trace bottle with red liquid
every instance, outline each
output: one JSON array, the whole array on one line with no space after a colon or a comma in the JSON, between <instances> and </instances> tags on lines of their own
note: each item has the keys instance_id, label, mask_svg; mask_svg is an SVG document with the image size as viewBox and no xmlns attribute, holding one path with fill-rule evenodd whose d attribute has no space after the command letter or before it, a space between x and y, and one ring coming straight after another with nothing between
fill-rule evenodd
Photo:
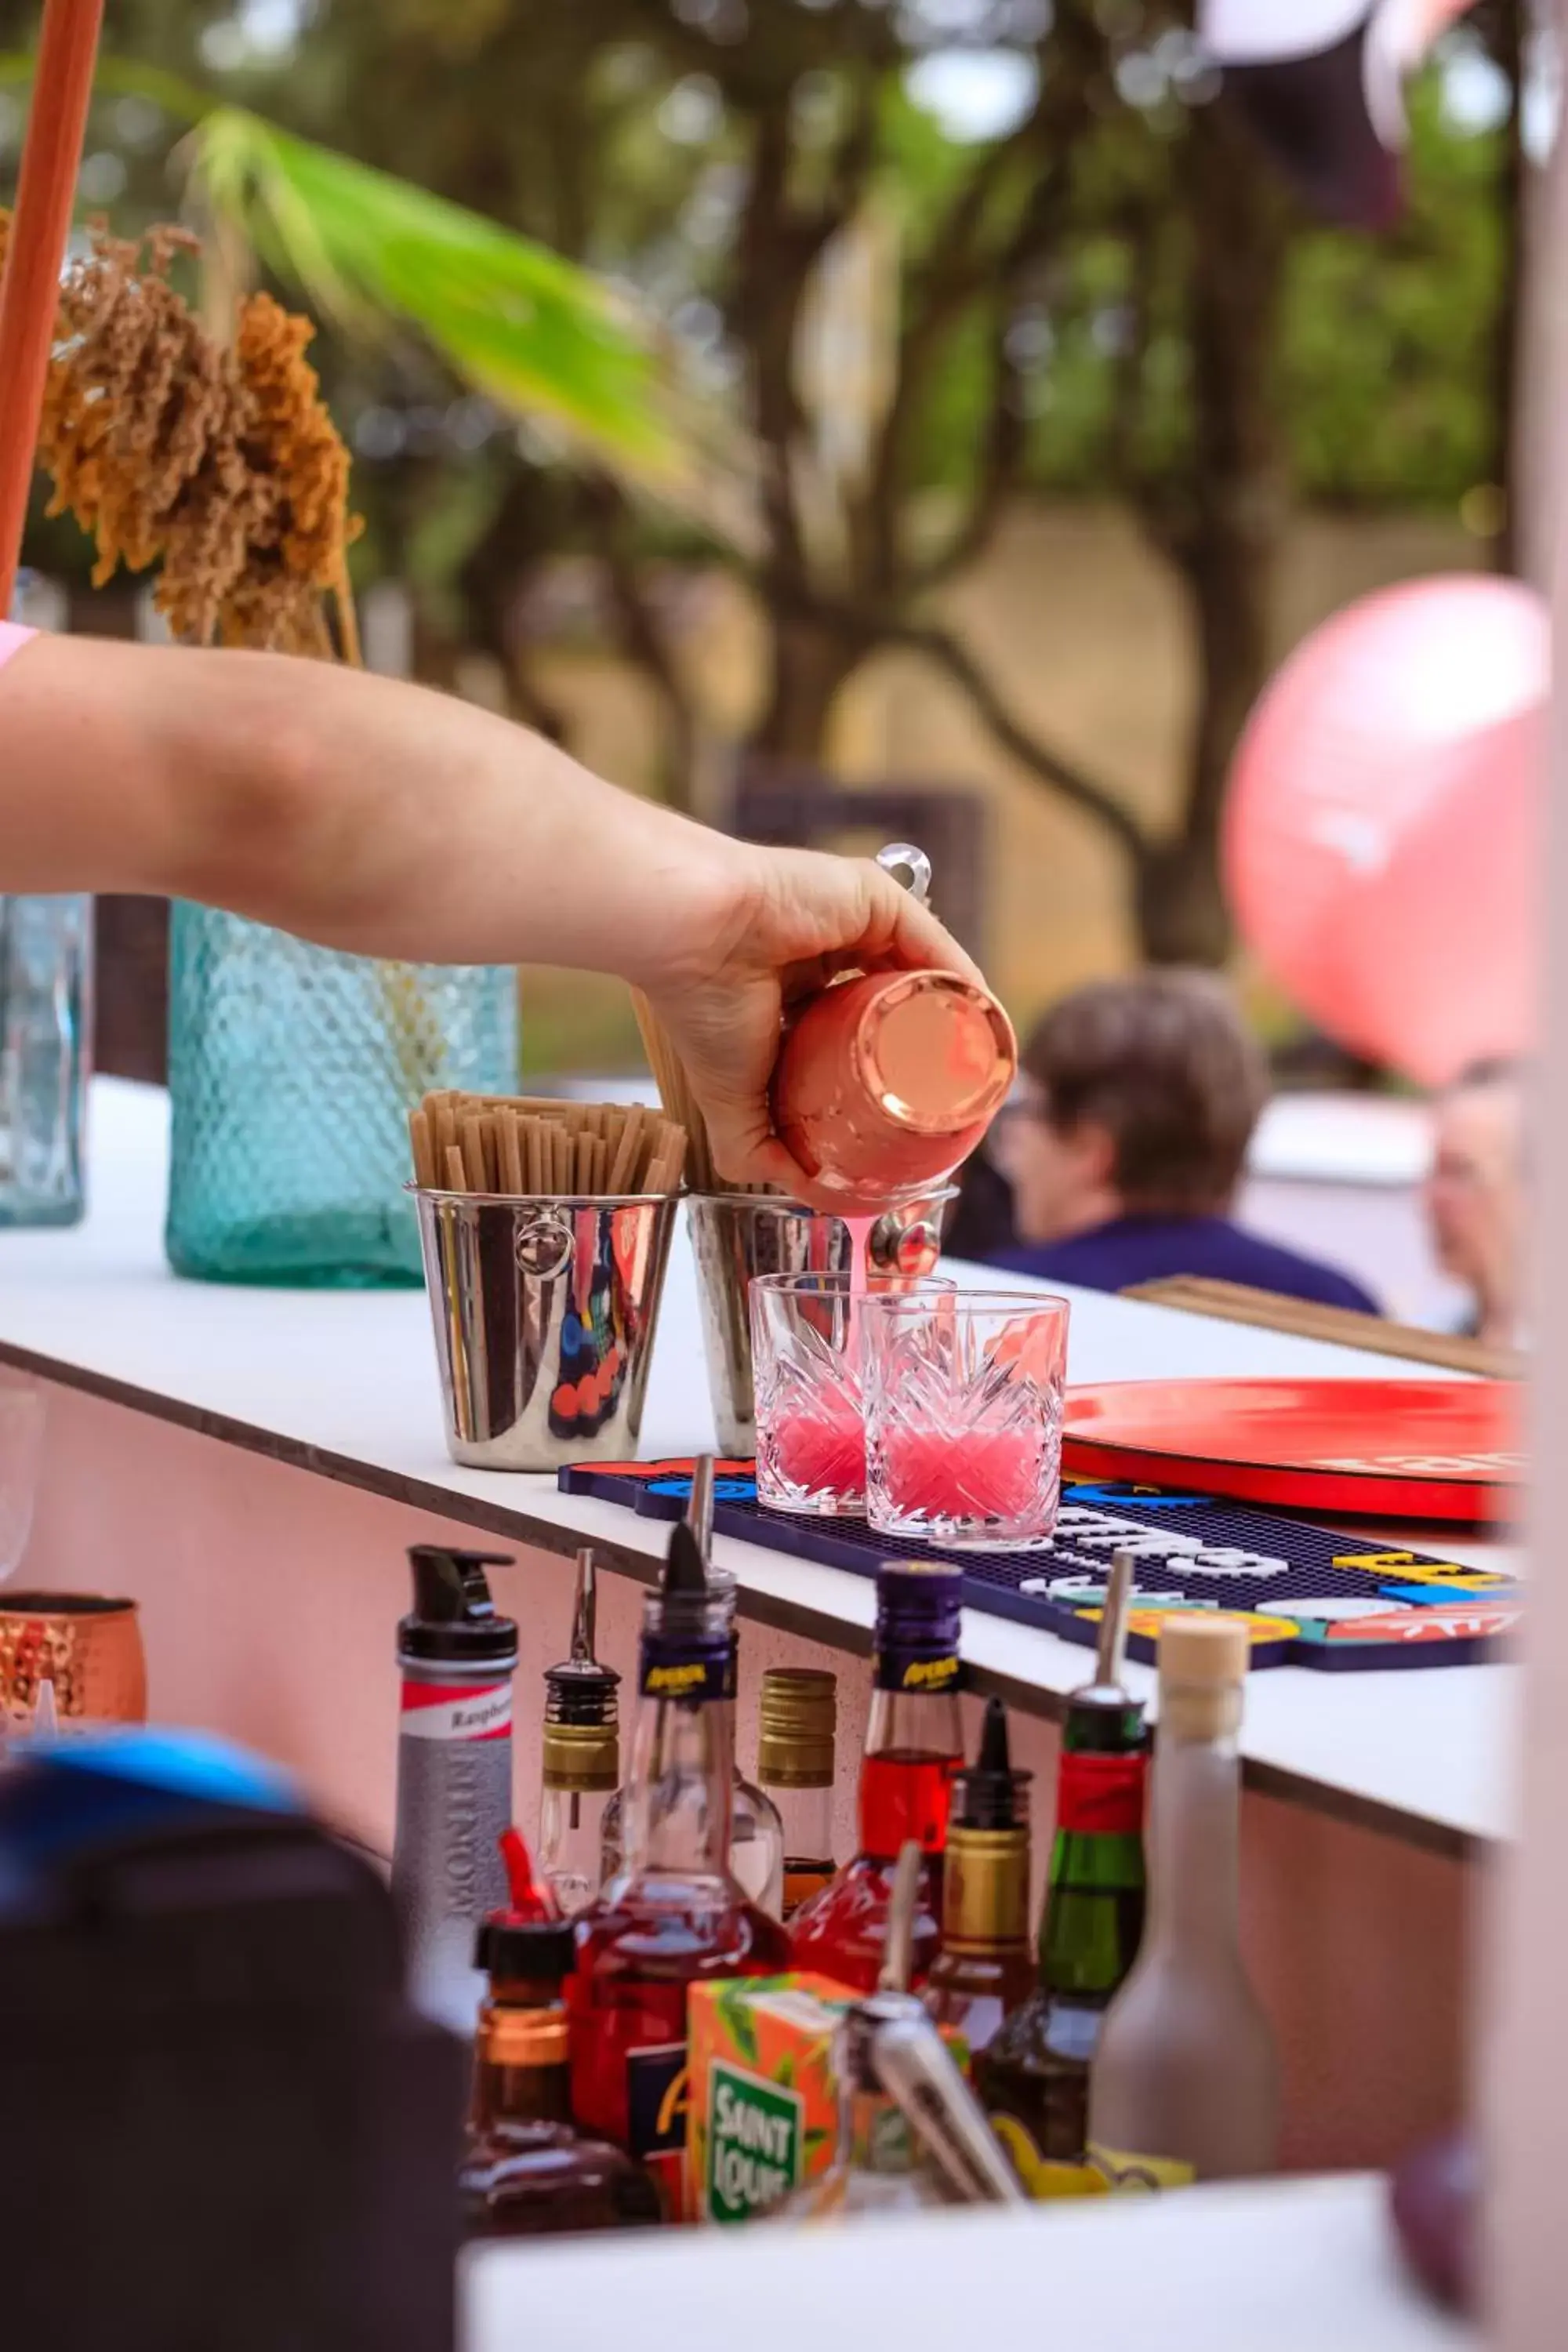
<instances>
[{"instance_id":1,"label":"bottle with red liquid","mask_svg":"<svg viewBox=\"0 0 1568 2352\"><path fill-rule=\"evenodd\" d=\"M940 1947L943 1868L952 1777L963 1758L958 1699L962 1571L944 1564L901 1560L883 1563L878 1570L873 1701L859 1783L859 1849L855 1858L790 1923L791 1964L860 1990L874 1990L885 1954L889 1906L898 1856L906 1840L918 1840L924 1857L913 1935L912 1984L921 1985Z\"/></svg>"},{"instance_id":2,"label":"bottle with red liquid","mask_svg":"<svg viewBox=\"0 0 1568 2352\"><path fill-rule=\"evenodd\" d=\"M743 1894L729 1867L733 1771L732 1670L736 1589L708 1582L697 1538L682 1524L674 1530L662 1588L647 1598L638 1670L640 1700L624 1811L624 1864L577 1921L577 1967L568 1986L573 2105L579 2128L613 2140L647 2165L657 2181L667 2218L684 2219L688 1989L694 1981L783 1972L789 1965L786 1932Z\"/></svg>"}]
</instances>

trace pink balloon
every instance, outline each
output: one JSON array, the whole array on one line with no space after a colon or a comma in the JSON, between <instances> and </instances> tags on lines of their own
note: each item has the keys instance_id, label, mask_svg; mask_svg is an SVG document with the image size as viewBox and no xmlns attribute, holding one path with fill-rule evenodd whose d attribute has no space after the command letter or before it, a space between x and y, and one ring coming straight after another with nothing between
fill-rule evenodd
<instances>
[{"instance_id":1,"label":"pink balloon","mask_svg":"<svg viewBox=\"0 0 1568 2352\"><path fill-rule=\"evenodd\" d=\"M1550 627L1545 602L1521 583L1458 574L1404 585L1358 600L1297 646L1254 707L1231 770L1223 849L1227 892L1242 937L1294 1002L1339 1043L1426 1084L1441 1084L1478 1056L1524 1050L1532 1039Z\"/></svg>"}]
</instances>

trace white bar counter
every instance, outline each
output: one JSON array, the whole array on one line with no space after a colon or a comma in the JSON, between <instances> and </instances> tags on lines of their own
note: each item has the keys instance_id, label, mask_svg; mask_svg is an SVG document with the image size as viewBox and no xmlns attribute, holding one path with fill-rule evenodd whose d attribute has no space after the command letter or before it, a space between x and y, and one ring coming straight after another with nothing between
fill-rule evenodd
<instances>
[{"instance_id":1,"label":"white bar counter","mask_svg":"<svg viewBox=\"0 0 1568 2352\"><path fill-rule=\"evenodd\" d=\"M445 1452L427 1307L422 1292L285 1291L177 1281L164 1265L161 1237L167 1155L166 1099L158 1090L100 1080L93 1090L92 1212L78 1230L0 1234L0 1359L132 1410L515 1542L563 1555L591 1538L606 1567L647 1583L661 1565L667 1531L620 1507L559 1494L552 1478L470 1471L452 1465ZM1249 1785L1449 1852L1504 1832L1509 1816L1501 1753L1513 1671L1504 1666L1324 1675L1288 1667L1258 1674L1249 1689L1244 1742ZM1409 1374L1402 1362L1089 1292L1073 1292L1068 1376L1074 1381L1235 1374ZM868 1580L721 1537L715 1556L739 1578L744 1617L857 1653L868 1649L874 1599ZM713 1446L691 1259L682 1229L672 1255L640 1452L651 1458ZM1087 1673L1084 1650L1045 1633L969 1610L963 1640L974 1686L1047 1717ZM1409 1541L1469 1561L1502 1562L1506 1547L1423 1535ZM1130 1682L1152 1693L1152 1673L1133 1665Z\"/></svg>"},{"instance_id":2,"label":"white bar counter","mask_svg":"<svg viewBox=\"0 0 1568 2352\"><path fill-rule=\"evenodd\" d=\"M541 1673L567 1650L574 1549L591 1537L602 1561L599 1654L623 1675L626 1730L642 1591L660 1566L666 1533L626 1509L560 1496L551 1479L461 1471L446 1455L427 1309L422 1292L295 1293L174 1281L162 1257L167 1104L158 1092L102 1081L94 1088L91 1215L75 1231L0 1234L0 1357L49 1382L46 1460L20 1584L129 1594L140 1604L153 1716L237 1738L295 1770L320 1806L372 1845L390 1843L396 1712L395 1625L408 1603L404 1546L419 1539L475 1540L510 1559L491 1572L499 1605L519 1622L521 1645L514 1746L516 1817L528 1835L537 1824ZM1491 1666L1328 1675L1285 1668L1257 1674L1247 1696L1243 1900L1247 1954L1281 2042L1287 2089L1287 2157L1297 2168L1378 2168L1458 2112L1467 2074L1463 2014L1476 1855L1509 1828L1508 1755L1513 1670ZM837 1846L853 1850L856 1771L869 1704L870 1580L721 1538L716 1551L742 1591L740 1754L751 1765L761 1672L771 1664L826 1665L838 1676ZM1384 1360L1091 1293L1074 1297L1069 1370L1076 1380L1257 1372L1366 1374ZM973 1685L1010 1700L1016 1764L1033 1772L1037 1882L1049 1850L1060 1696L1088 1675L1088 1654L1045 1633L969 1611L963 1637ZM672 1262L644 1433L645 1454L689 1454L712 1439L690 1262L683 1243ZM1503 1561L1507 1548L1465 1542L1458 1557Z\"/></svg>"},{"instance_id":3,"label":"white bar counter","mask_svg":"<svg viewBox=\"0 0 1568 2352\"><path fill-rule=\"evenodd\" d=\"M1063 2203L1026 2217L941 2212L803 2233L775 2226L479 2251L467 2257L463 2284L463 2352L504 2352L534 2342L569 2352L689 2352L689 2347L744 2343L748 2352L795 2352L805 2339L819 2352L859 2352L871 2344L916 2352L1030 2341L1097 2352L1481 2352L1479 2332L1432 2306L1405 2273L1386 2212L1386 2183L1373 2176L1348 2176L1280 2184L1187 2189L1162 2197Z\"/></svg>"}]
</instances>

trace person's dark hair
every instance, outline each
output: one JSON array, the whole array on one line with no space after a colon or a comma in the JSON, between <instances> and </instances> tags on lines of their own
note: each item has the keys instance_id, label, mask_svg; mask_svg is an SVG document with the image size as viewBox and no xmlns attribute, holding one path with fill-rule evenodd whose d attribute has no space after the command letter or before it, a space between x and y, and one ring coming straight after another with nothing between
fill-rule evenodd
<instances>
[{"instance_id":1,"label":"person's dark hair","mask_svg":"<svg viewBox=\"0 0 1568 2352\"><path fill-rule=\"evenodd\" d=\"M1239 1179L1250 1137L1268 1093L1265 1058L1241 1020L1226 984L1210 973L1157 970L1083 987L1057 1004L1034 1029L1022 1055L1024 1068L1043 1091L1043 1113L1060 1132L1089 1120L1107 1129L1115 1146L1112 1179L1128 1210L1142 1213L1205 1214L1225 1208Z\"/></svg>"}]
</instances>

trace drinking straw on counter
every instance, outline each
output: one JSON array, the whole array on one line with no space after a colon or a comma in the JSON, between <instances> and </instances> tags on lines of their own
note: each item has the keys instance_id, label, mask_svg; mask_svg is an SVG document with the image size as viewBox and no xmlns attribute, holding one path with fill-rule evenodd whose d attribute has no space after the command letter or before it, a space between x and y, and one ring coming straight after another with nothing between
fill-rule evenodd
<instances>
[{"instance_id":1,"label":"drinking straw on counter","mask_svg":"<svg viewBox=\"0 0 1568 2352\"><path fill-rule=\"evenodd\" d=\"M647 997L638 989L631 992L637 1023L666 1116L684 1129L688 1139L685 1171L689 1190L699 1192L766 1193L774 1188L766 1185L733 1184L719 1175L714 1165L705 1120L674 1044Z\"/></svg>"}]
</instances>

